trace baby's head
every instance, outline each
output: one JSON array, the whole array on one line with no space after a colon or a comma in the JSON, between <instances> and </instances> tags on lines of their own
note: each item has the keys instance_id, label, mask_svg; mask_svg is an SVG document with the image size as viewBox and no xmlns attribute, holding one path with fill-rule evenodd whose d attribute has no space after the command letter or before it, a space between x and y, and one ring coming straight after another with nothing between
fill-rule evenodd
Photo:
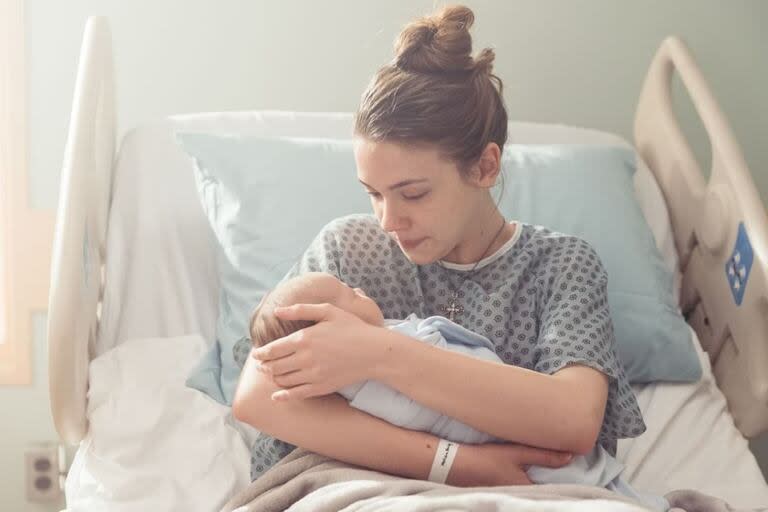
<instances>
[{"instance_id":1,"label":"baby's head","mask_svg":"<svg viewBox=\"0 0 768 512\"><path fill-rule=\"evenodd\" d=\"M320 272L311 272L289 279L267 293L254 312L250 324L250 332L251 338L256 346L262 346L298 330L311 326L314 322L304 321L287 321L277 318L274 314L274 308L303 303L308 304L328 303L355 315L364 321L374 325L383 325L383 315L378 305L359 288L351 288L332 275Z\"/></svg>"}]
</instances>

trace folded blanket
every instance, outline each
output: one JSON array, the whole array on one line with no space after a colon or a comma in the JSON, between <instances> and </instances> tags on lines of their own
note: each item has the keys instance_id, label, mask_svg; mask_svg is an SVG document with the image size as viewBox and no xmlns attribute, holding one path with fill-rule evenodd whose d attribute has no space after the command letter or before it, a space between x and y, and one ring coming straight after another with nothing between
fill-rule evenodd
<instances>
[{"instance_id":1,"label":"folded blanket","mask_svg":"<svg viewBox=\"0 0 768 512\"><path fill-rule=\"evenodd\" d=\"M407 479L346 464L299 448L295 450L266 473L232 498L224 507L223 511L251 512L284 511L290 507L292 511L334 512L387 510L420 511L444 510L451 508L462 510L496 510L493 505L509 510L512 503L521 505L520 510L615 511L638 512L647 510L625 497L604 489L577 485L544 485L461 488L426 481ZM559 506L553 506L554 501L561 502Z\"/></svg>"},{"instance_id":2,"label":"folded blanket","mask_svg":"<svg viewBox=\"0 0 768 512\"><path fill-rule=\"evenodd\" d=\"M373 512L377 511L430 512L450 510L481 510L488 511L515 510L535 512L563 511L568 512L644 512L648 510L628 498L603 488L569 484L553 484L462 488L420 480L409 479L365 469L297 448L267 472L229 500L221 512L281 512L290 508L291 512ZM729 512L734 510L723 501L689 490L670 492L666 497L674 507L669 512Z\"/></svg>"}]
</instances>

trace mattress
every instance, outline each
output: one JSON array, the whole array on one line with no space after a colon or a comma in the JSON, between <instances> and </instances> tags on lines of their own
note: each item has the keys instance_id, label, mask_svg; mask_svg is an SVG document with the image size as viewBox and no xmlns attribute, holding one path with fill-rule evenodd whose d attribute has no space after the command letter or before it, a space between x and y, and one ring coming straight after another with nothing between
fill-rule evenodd
<instances>
[{"instance_id":1,"label":"mattress","mask_svg":"<svg viewBox=\"0 0 768 512\"><path fill-rule=\"evenodd\" d=\"M199 335L205 343L212 343L216 319L218 290L213 238L197 198L190 162L173 140L174 130L190 130L257 135L348 137L351 131L350 114L306 114L271 112L243 112L177 116L136 128L124 136L114 170L114 188L108 228L104 295L99 329L90 353L101 357L130 340ZM649 430L638 439L619 441L618 458L627 464L626 479L641 490L662 493L674 488L692 488L718 496L741 508L768 505L768 487L745 440L734 425L723 396L715 384L706 355L692 331L704 372L700 382L684 384L656 383L634 387ZM638 200L665 261L679 283L676 254L666 206L654 178L641 161L634 181ZM612 134L577 127L510 122L509 140L518 143L570 143L630 145L624 139ZM146 357L163 357L164 352L153 352L145 342ZM88 478L99 480L100 475L91 473ZM183 387L183 379L173 384ZM85 450L79 457L89 457Z\"/></svg>"}]
</instances>

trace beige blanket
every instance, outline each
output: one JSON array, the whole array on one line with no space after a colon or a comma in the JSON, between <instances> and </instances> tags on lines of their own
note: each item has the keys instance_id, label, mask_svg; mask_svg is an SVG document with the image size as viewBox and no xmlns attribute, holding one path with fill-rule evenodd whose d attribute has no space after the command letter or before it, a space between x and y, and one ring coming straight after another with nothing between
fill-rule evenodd
<instances>
[{"instance_id":1,"label":"beige blanket","mask_svg":"<svg viewBox=\"0 0 768 512\"><path fill-rule=\"evenodd\" d=\"M297 448L262 476L227 502L221 512L281 512L289 509L293 512L370 512L395 510L405 512L469 511L578 512L644 512L648 510L630 499L606 489L580 485L558 484L461 488L419 480L408 479L365 469ZM672 506L669 512L737 512L725 502L693 490L678 490L664 495ZM754 511L766 511L768 508L761 508Z\"/></svg>"},{"instance_id":2,"label":"beige blanket","mask_svg":"<svg viewBox=\"0 0 768 512\"><path fill-rule=\"evenodd\" d=\"M641 512L647 510L629 499L606 489L577 485L542 485L462 488L418 480L406 479L349 465L299 448L295 450L266 473L232 498L222 509L228 512L281 512L289 509L293 512L362 512L388 510L423 512L454 510L480 510L487 511L516 510L536 512L551 511ZM713 511L719 509L707 508L702 510Z\"/></svg>"}]
</instances>

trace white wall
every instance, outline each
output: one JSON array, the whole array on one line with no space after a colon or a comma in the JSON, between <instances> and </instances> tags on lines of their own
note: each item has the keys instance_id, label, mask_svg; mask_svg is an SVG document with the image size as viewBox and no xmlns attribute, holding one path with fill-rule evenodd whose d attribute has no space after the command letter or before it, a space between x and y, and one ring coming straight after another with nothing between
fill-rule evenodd
<instances>
[{"instance_id":1,"label":"white wall","mask_svg":"<svg viewBox=\"0 0 768 512\"><path fill-rule=\"evenodd\" d=\"M400 27L415 15L432 10L433 1L348 2L343 0L275 2L244 0L221 2L197 0L70 0L66 2L26 0L30 177L32 206L52 209L57 203L59 175L83 27L88 14L108 15L113 27L121 133L136 124L165 114L200 111L268 108L311 111L354 110L365 85L376 68L391 57L391 44ZM768 126L768 103L763 92L768 90L768 3L758 0L647 0L643 2L540 0L492 1L466 1L476 14L475 46L493 45L497 52L496 70L505 82L505 97L512 119L566 123L613 131L630 138L636 99L650 59L665 34L680 34L690 46L743 147L763 199L768 203L768 155L763 148ZM19 424L36 426L5 429L0 444L0 495L14 505L7 510L34 510L24 504L19 477L19 454L26 443L54 438L47 407L45 350L36 341L34 389L0 391L0 408L13 410ZM682 106L682 116L700 155L708 153L689 107ZM763 468L768 468L768 448L762 455Z\"/></svg>"},{"instance_id":2,"label":"white wall","mask_svg":"<svg viewBox=\"0 0 768 512\"><path fill-rule=\"evenodd\" d=\"M56 203L60 161L65 139L81 35L87 14L106 14L112 21L117 71L120 122L123 129L163 114L209 110L264 108L303 110L353 110L367 81L378 66L391 57L391 44L399 28L414 15L431 10L432 1L352 2L337 0L318 2L212 1L86 0L55 2L27 0L31 182L34 205L49 206ZM697 0L618 2L611 0L522 0L514 1L468 1L476 16L475 45L493 45L497 50L497 73L504 79L510 118L575 124L613 131L631 138L631 123L639 89L652 55L665 34L681 34L692 49L741 142L764 199L768 200L768 162L761 146L768 128L768 104L761 93L768 89L767 32L768 4L760 0ZM697 132L691 122L685 128Z\"/></svg>"},{"instance_id":3,"label":"white wall","mask_svg":"<svg viewBox=\"0 0 768 512\"><path fill-rule=\"evenodd\" d=\"M26 502L26 484L23 470L25 461L24 454L30 444L42 441L55 441L57 437L49 412L49 404L45 328L46 320L44 314L35 314L32 320L33 324L32 356L34 361L33 378L33 386L21 388L11 387L0 387L0 407L3 427L0 431L0 511L5 512L29 511L40 512L57 511L64 507L63 497L55 503L37 504Z\"/></svg>"}]
</instances>

